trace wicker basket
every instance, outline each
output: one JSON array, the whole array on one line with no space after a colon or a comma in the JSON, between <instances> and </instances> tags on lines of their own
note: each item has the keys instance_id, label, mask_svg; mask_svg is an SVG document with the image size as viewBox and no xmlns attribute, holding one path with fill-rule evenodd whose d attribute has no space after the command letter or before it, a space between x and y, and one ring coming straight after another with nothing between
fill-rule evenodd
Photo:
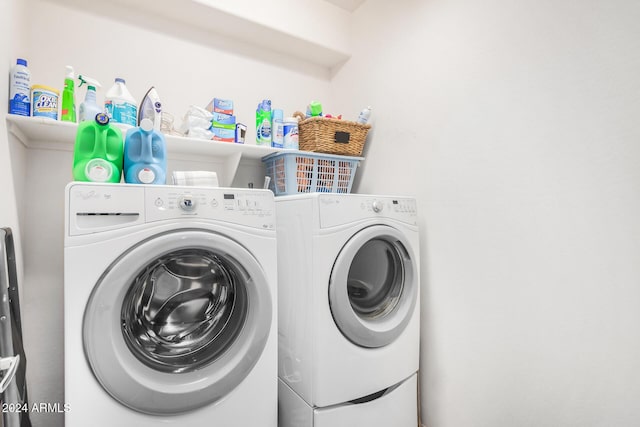
<instances>
[{"instance_id":1,"label":"wicker basket","mask_svg":"<svg viewBox=\"0 0 640 427\"><path fill-rule=\"evenodd\" d=\"M364 146L368 130L372 127L368 124L360 124L355 122L330 118L317 117L305 118L304 114L300 112L295 112L294 117L300 118L299 125L299 150L331 154L353 156L361 156Z\"/></svg>"}]
</instances>

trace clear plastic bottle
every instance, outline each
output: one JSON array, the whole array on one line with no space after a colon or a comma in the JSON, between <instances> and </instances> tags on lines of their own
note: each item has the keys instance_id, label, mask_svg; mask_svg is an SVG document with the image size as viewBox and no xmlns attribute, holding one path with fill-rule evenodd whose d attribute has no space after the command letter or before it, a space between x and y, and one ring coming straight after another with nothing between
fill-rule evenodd
<instances>
[{"instance_id":1,"label":"clear plastic bottle","mask_svg":"<svg viewBox=\"0 0 640 427\"><path fill-rule=\"evenodd\" d=\"M372 107L368 106L360 112L359 117L358 115L357 123L362 124L366 124L370 120L371 112L371 108Z\"/></svg>"},{"instance_id":2,"label":"clear plastic bottle","mask_svg":"<svg viewBox=\"0 0 640 427\"><path fill-rule=\"evenodd\" d=\"M85 84L87 84L87 89L84 101L80 104L78 113L79 121L94 120L97 114L104 112L104 108L99 107L96 100L97 98L97 88L101 86L98 81L85 75L78 75L80 82L79 88Z\"/></svg>"},{"instance_id":3,"label":"clear plastic bottle","mask_svg":"<svg viewBox=\"0 0 640 427\"><path fill-rule=\"evenodd\" d=\"M31 115L31 102L30 98L31 90L31 74L27 67L27 60L18 57L16 64L12 67L10 75L9 111L10 114L29 116Z\"/></svg>"},{"instance_id":4,"label":"clear plastic bottle","mask_svg":"<svg viewBox=\"0 0 640 427\"><path fill-rule=\"evenodd\" d=\"M132 126L137 126L137 103L125 85L125 80L121 78L116 78L113 86L109 89L105 95L105 108L109 117L112 122L126 124Z\"/></svg>"}]
</instances>

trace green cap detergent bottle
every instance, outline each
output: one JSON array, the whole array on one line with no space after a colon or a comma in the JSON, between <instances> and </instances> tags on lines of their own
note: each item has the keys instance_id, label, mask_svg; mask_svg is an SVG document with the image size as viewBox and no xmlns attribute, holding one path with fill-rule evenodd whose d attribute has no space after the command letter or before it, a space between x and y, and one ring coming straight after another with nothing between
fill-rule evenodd
<instances>
[{"instance_id":1,"label":"green cap detergent bottle","mask_svg":"<svg viewBox=\"0 0 640 427\"><path fill-rule=\"evenodd\" d=\"M120 183L123 164L123 139L121 130L109 124L109 117L103 113L98 113L93 120L84 121L79 124L74 149L73 172L73 180L78 181L101 182Z\"/></svg>"}]
</instances>

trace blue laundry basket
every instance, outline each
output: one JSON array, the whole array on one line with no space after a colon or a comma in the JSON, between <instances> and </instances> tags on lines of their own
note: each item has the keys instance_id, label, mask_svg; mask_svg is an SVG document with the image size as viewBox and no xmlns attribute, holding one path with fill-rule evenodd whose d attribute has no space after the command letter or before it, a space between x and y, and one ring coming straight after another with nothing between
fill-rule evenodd
<instances>
[{"instance_id":1,"label":"blue laundry basket","mask_svg":"<svg viewBox=\"0 0 640 427\"><path fill-rule=\"evenodd\" d=\"M362 157L343 156L293 150L282 151L261 158L266 167L266 173L270 178L270 188L276 196L315 192L340 193L350 193L357 168Z\"/></svg>"}]
</instances>

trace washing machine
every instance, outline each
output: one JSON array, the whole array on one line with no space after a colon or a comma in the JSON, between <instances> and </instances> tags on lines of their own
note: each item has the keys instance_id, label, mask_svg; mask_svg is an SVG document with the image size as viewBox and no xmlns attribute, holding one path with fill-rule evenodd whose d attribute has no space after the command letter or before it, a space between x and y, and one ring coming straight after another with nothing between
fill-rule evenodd
<instances>
[{"instance_id":1,"label":"washing machine","mask_svg":"<svg viewBox=\"0 0 640 427\"><path fill-rule=\"evenodd\" d=\"M417 423L417 374L419 361L419 243L416 200L412 198L347 194L310 193L276 198L278 246L279 336L279 405L281 427L335 427L374 426L415 427Z\"/></svg>"},{"instance_id":2,"label":"washing machine","mask_svg":"<svg viewBox=\"0 0 640 427\"><path fill-rule=\"evenodd\" d=\"M254 425L275 427L277 423L277 323L275 208L273 194L267 190L77 183L70 183L66 189L66 215L64 249L65 427L100 427L215 426L236 427Z\"/></svg>"}]
</instances>

